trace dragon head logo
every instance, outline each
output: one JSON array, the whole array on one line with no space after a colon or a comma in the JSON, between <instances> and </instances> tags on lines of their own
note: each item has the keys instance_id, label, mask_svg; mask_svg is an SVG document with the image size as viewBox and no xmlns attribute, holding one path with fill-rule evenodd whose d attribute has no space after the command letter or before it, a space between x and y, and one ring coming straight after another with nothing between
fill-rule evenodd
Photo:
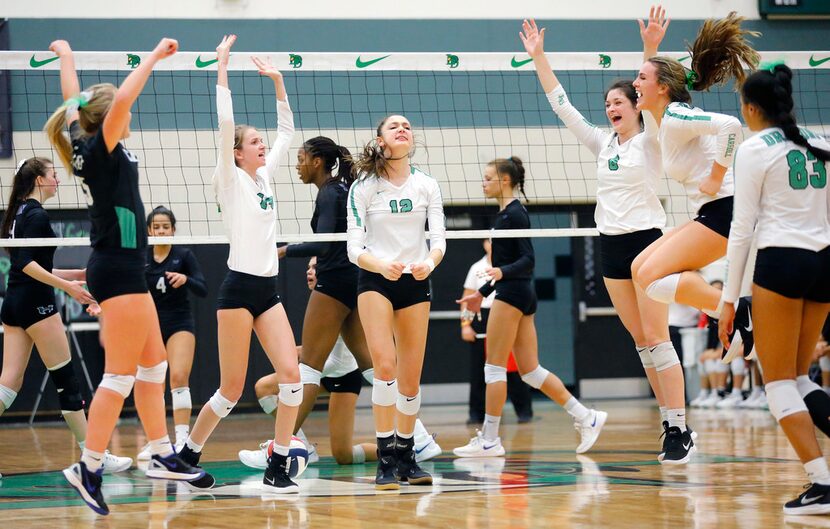
<instances>
[{"instance_id":1,"label":"dragon head logo","mask_svg":"<svg viewBox=\"0 0 830 529\"><path fill-rule=\"evenodd\" d=\"M297 54L289 54L289 64L292 68L297 69L302 67L303 61L302 56L301 56Z\"/></svg>"},{"instance_id":2,"label":"dragon head logo","mask_svg":"<svg viewBox=\"0 0 830 529\"><path fill-rule=\"evenodd\" d=\"M605 54L599 54L599 60L598 64L603 68L608 69L606 68L610 68L612 61L610 56Z\"/></svg>"},{"instance_id":3,"label":"dragon head logo","mask_svg":"<svg viewBox=\"0 0 830 529\"><path fill-rule=\"evenodd\" d=\"M127 64L130 68L134 69L140 65L141 59L138 55L129 53L127 55Z\"/></svg>"},{"instance_id":4,"label":"dragon head logo","mask_svg":"<svg viewBox=\"0 0 830 529\"><path fill-rule=\"evenodd\" d=\"M457 55L451 54L446 54L447 62L447 66L452 69L457 68L459 65L459 59Z\"/></svg>"}]
</instances>

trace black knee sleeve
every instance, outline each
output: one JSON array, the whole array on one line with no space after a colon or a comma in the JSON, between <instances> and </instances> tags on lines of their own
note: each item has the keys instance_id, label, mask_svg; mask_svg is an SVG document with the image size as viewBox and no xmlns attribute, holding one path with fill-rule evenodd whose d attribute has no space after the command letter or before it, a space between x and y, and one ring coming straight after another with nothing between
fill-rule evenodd
<instances>
[{"instance_id":1,"label":"black knee sleeve","mask_svg":"<svg viewBox=\"0 0 830 529\"><path fill-rule=\"evenodd\" d=\"M815 426L830 438L830 398L825 391L820 389L807 394L803 399L808 409Z\"/></svg>"},{"instance_id":2,"label":"black knee sleeve","mask_svg":"<svg viewBox=\"0 0 830 529\"><path fill-rule=\"evenodd\" d=\"M49 371L53 381L57 389L61 411L78 411L83 409L84 403L80 391L80 385L71 362L57 369Z\"/></svg>"},{"instance_id":3,"label":"black knee sleeve","mask_svg":"<svg viewBox=\"0 0 830 529\"><path fill-rule=\"evenodd\" d=\"M340 377L331 378L329 377L325 377L321 379L321 383L325 389L332 393L353 393L359 395L360 393L363 379L359 369L348 373Z\"/></svg>"}]
</instances>

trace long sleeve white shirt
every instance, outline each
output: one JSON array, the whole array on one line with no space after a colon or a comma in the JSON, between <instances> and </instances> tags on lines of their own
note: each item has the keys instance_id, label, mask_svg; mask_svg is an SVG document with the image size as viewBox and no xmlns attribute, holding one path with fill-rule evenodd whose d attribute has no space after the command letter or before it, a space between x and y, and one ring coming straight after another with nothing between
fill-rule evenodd
<instances>
[{"instance_id":1,"label":"long sleeve white shirt","mask_svg":"<svg viewBox=\"0 0 830 529\"><path fill-rule=\"evenodd\" d=\"M563 87L559 85L546 96L553 110L575 137L597 157L597 205L595 211L595 221L599 232L608 235L615 235L656 228L663 228L666 223L666 215L656 191L658 183L663 174L660 149L657 140L657 127L651 114L643 113L645 130L621 145L617 134L611 134L591 124L569 101Z\"/></svg>"},{"instance_id":2,"label":"long sleeve white shirt","mask_svg":"<svg viewBox=\"0 0 830 529\"><path fill-rule=\"evenodd\" d=\"M360 255L367 252L381 260L398 261L408 265L424 261L429 255L430 249L438 249L444 254L446 250L445 221L440 187L435 179L412 166L409 177L400 187L393 185L386 179L371 175L364 176L355 181L350 188L347 204L348 229L347 234L347 251L350 261L357 265ZM427 248L425 224L428 220L430 244Z\"/></svg>"},{"instance_id":3,"label":"long sleeve white shirt","mask_svg":"<svg viewBox=\"0 0 830 529\"><path fill-rule=\"evenodd\" d=\"M707 202L733 195L734 189L731 163L735 152L742 139L741 123L735 118L724 114L706 112L699 108L675 102L669 104L665 110L658 133L658 139L662 155L663 166L668 176L683 185L695 212ZM710 175L713 161L727 168L722 185L715 196L707 195L699 191L699 184Z\"/></svg>"},{"instance_id":4,"label":"long sleeve white shirt","mask_svg":"<svg viewBox=\"0 0 830 529\"><path fill-rule=\"evenodd\" d=\"M819 161L805 149L786 139L780 128L768 128L760 132L742 144L735 158L734 170L736 179L734 212L727 249L728 271L723 297L724 301L734 303L739 297L742 278L754 235L759 250L769 247L789 247L818 251L830 245L830 192L827 183L827 164ZM801 128L803 135L815 146L830 151L830 144L820 136Z\"/></svg>"},{"instance_id":5,"label":"long sleeve white shirt","mask_svg":"<svg viewBox=\"0 0 830 529\"><path fill-rule=\"evenodd\" d=\"M217 85L217 108L219 125L217 165L213 174L212 181L224 226L230 242L229 258L227 262L229 269L257 276L270 277L277 275L279 270L276 246L277 222L275 203L270 181L276 177L280 161L286 155L294 133L293 115L287 101L277 101L278 127L277 138L266 158L265 165L257 170L255 180L236 165L234 159L234 122L231 90Z\"/></svg>"}]
</instances>

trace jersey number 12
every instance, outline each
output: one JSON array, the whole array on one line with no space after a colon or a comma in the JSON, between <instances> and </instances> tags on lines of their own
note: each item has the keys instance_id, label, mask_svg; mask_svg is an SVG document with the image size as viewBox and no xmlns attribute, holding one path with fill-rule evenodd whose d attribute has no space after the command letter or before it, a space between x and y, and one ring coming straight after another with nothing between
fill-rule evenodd
<instances>
[{"instance_id":1,"label":"jersey number 12","mask_svg":"<svg viewBox=\"0 0 830 529\"><path fill-rule=\"evenodd\" d=\"M402 199L399 201L393 199L390 202L390 208L392 213L404 213L411 212L413 207L411 199Z\"/></svg>"}]
</instances>

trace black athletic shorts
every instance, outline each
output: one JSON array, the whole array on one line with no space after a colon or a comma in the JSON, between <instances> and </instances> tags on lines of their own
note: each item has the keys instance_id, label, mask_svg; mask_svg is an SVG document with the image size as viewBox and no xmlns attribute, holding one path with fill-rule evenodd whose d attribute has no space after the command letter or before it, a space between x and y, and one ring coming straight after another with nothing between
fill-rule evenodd
<instances>
[{"instance_id":1,"label":"black athletic shorts","mask_svg":"<svg viewBox=\"0 0 830 529\"><path fill-rule=\"evenodd\" d=\"M174 334L181 331L187 331L195 336L195 323L192 314L188 311L182 312L159 312L158 315L163 342L166 344L170 337Z\"/></svg>"},{"instance_id":2,"label":"black athletic shorts","mask_svg":"<svg viewBox=\"0 0 830 529\"><path fill-rule=\"evenodd\" d=\"M537 298L534 286L532 280L527 279L498 280L495 285L496 293L495 300L504 302L518 309L525 315L530 315L535 314L537 307Z\"/></svg>"},{"instance_id":3,"label":"black athletic shorts","mask_svg":"<svg viewBox=\"0 0 830 529\"><path fill-rule=\"evenodd\" d=\"M632 278L631 267L633 260L647 247L662 236L662 231L656 227L651 229L616 235L610 235L600 234L600 251L602 271L602 276L609 279L619 279L623 280Z\"/></svg>"},{"instance_id":4,"label":"black athletic shorts","mask_svg":"<svg viewBox=\"0 0 830 529\"><path fill-rule=\"evenodd\" d=\"M694 221L698 222L722 236L728 239L733 213L733 197L729 196L711 201L701 206Z\"/></svg>"},{"instance_id":5,"label":"black athletic shorts","mask_svg":"<svg viewBox=\"0 0 830 529\"><path fill-rule=\"evenodd\" d=\"M57 313L56 299L53 287L42 283L26 283L22 284L9 285L0 312L0 319L4 324L25 329Z\"/></svg>"},{"instance_id":6,"label":"black athletic shorts","mask_svg":"<svg viewBox=\"0 0 830 529\"><path fill-rule=\"evenodd\" d=\"M352 310L357 306L357 295L358 273L357 267L351 267L349 268L342 268L318 273L317 280L314 290L321 293L329 296L335 299Z\"/></svg>"},{"instance_id":7,"label":"black athletic shorts","mask_svg":"<svg viewBox=\"0 0 830 529\"><path fill-rule=\"evenodd\" d=\"M146 250L102 249L93 249L87 264L86 281L90 292L98 303L117 296L133 294L149 293L145 275L146 259Z\"/></svg>"},{"instance_id":8,"label":"black athletic shorts","mask_svg":"<svg viewBox=\"0 0 830 529\"><path fill-rule=\"evenodd\" d=\"M387 280L380 274L371 272L361 269L358 275L358 295L371 291L378 292L391 302L394 311L403 309L419 303L431 301L431 292L429 279L418 281L411 274L405 273L396 281Z\"/></svg>"},{"instance_id":9,"label":"black athletic shorts","mask_svg":"<svg viewBox=\"0 0 830 529\"><path fill-rule=\"evenodd\" d=\"M236 271L230 270L227 274L219 290L217 301L217 310L245 308L256 318L281 302L278 292L277 276L267 277L257 276Z\"/></svg>"},{"instance_id":10,"label":"black athletic shorts","mask_svg":"<svg viewBox=\"0 0 830 529\"><path fill-rule=\"evenodd\" d=\"M759 249L757 254L753 282L759 286L786 297L796 299L804 299L821 303L830 303L830 246L818 252L805 249L785 247L771 247Z\"/></svg>"},{"instance_id":11,"label":"black athletic shorts","mask_svg":"<svg viewBox=\"0 0 830 529\"><path fill-rule=\"evenodd\" d=\"M363 378L360 370L356 369L340 377L330 378L332 377L323 377L321 380L321 384L325 389L331 393L353 393L358 395L360 394Z\"/></svg>"}]
</instances>

